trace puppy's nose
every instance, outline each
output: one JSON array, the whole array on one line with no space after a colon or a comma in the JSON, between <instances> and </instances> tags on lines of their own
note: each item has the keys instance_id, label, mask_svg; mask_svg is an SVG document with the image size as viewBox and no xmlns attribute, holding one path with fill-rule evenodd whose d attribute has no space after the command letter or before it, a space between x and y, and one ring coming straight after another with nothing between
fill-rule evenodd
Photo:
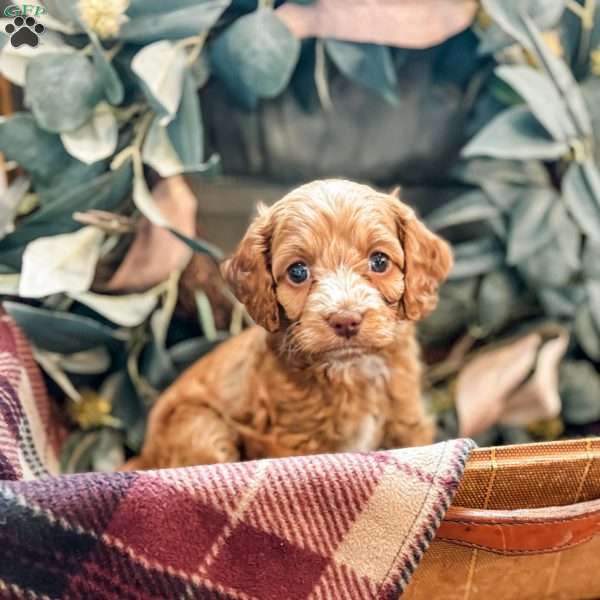
<instances>
[{"instance_id":1,"label":"puppy's nose","mask_svg":"<svg viewBox=\"0 0 600 600\"><path fill-rule=\"evenodd\" d=\"M329 324L338 336L343 337L350 338L354 336L358 333L362 321L362 317L360 313L352 311L341 311L334 314L327 320Z\"/></svg>"}]
</instances>

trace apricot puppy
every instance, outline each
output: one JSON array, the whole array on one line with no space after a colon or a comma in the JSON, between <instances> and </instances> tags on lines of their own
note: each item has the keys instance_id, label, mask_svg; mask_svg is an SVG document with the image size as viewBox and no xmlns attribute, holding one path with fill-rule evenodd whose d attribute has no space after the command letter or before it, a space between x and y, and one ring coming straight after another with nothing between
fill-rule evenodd
<instances>
[{"instance_id":1,"label":"apricot puppy","mask_svg":"<svg viewBox=\"0 0 600 600\"><path fill-rule=\"evenodd\" d=\"M261 208L233 257L222 265L223 276L257 324L223 344L192 366L163 393L151 411L146 440L141 456L129 462L126 469L158 468L324 452L361 451L425 444L433 441L434 427L422 408L420 388L421 368L413 324L435 308L438 286L451 269L452 257L448 245L424 226L411 209L395 197L346 180L325 180L302 185L269 208Z\"/></svg>"}]
</instances>

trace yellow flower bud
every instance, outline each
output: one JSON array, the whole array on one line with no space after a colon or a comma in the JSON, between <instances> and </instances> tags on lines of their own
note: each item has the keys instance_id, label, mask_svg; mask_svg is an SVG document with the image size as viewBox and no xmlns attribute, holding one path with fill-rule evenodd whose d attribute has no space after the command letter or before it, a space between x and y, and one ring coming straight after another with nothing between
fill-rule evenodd
<instances>
[{"instance_id":1,"label":"yellow flower bud","mask_svg":"<svg viewBox=\"0 0 600 600\"><path fill-rule=\"evenodd\" d=\"M129 0L79 0L78 5L81 18L84 23L101 38L112 38L118 35L121 25L128 19L124 14L128 7Z\"/></svg>"}]
</instances>

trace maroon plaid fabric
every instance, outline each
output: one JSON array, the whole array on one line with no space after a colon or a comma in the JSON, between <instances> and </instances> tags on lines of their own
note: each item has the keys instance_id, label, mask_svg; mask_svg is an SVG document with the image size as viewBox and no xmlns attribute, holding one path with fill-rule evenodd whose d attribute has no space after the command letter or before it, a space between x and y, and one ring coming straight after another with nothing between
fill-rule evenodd
<instances>
[{"instance_id":1,"label":"maroon plaid fabric","mask_svg":"<svg viewBox=\"0 0 600 600\"><path fill-rule=\"evenodd\" d=\"M0 482L0 598L160 599L185 598L234 600L349 600L398 598L447 509L462 474L465 459L473 443L459 440L423 448L374 453L327 455L134 473L88 474ZM0 457L12 455L10 446L19 436L0 437ZM13 407L10 419L13 430L22 413ZM4 394L0 402L15 405L14 394ZM5 425L7 411L0 410Z\"/></svg>"},{"instance_id":2,"label":"maroon plaid fabric","mask_svg":"<svg viewBox=\"0 0 600 600\"><path fill-rule=\"evenodd\" d=\"M27 341L20 330L7 315L0 315L0 480L30 479L50 473L55 475L58 471L57 451L60 434L60 428L53 417L53 413L42 378Z\"/></svg>"}]
</instances>

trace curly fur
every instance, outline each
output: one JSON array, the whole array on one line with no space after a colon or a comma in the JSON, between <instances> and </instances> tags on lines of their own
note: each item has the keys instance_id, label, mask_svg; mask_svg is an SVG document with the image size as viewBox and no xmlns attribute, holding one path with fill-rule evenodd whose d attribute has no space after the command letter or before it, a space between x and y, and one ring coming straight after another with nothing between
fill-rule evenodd
<instances>
[{"instance_id":1,"label":"curly fur","mask_svg":"<svg viewBox=\"0 0 600 600\"><path fill-rule=\"evenodd\" d=\"M158 400L150 415L146 441L141 456L130 463L127 468L154 468L322 452L359 451L431 443L434 429L423 409L420 394L421 365L413 325L436 307L438 285L447 275L453 262L448 244L428 230L409 207L395 197L349 181L329 180L312 182L293 191L270 208L262 208L232 258L221 265L224 277L239 300L244 303L257 325L225 343L193 365ZM357 335L348 339L335 334L327 319L343 310L358 312L363 318ZM299 286L287 279L287 267L300 259L310 265L311 279ZM376 251L386 253L392 264L383 274L369 271L369 256Z\"/></svg>"}]
</instances>

